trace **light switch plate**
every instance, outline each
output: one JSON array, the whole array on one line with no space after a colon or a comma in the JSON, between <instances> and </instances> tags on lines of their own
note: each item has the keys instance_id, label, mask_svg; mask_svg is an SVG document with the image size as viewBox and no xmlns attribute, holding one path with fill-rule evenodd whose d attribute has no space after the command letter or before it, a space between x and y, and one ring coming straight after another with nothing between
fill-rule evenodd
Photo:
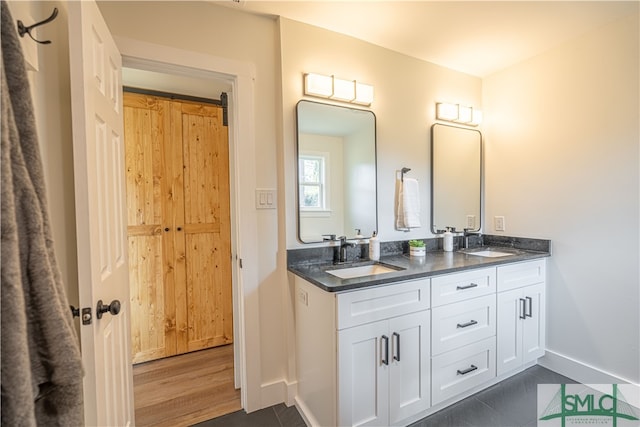
<instances>
[{"instance_id":1,"label":"light switch plate","mask_svg":"<svg viewBox=\"0 0 640 427\"><path fill-rule=\"evenodd\" d=\"M494 227L495 231L506 231L505 221L505 217L503 216L494 216Z\"/></svg>"},{"instance_id":2,"label":"light switch plate","mask_svg":"<svg viewBox=\"0 0 640 427\"><path fill-rule=\"evenodd\" d=\"M277 204L276 193L276 189L268 188L256 188L256 209L276 209Z\"/></svg>"}]
</instances>

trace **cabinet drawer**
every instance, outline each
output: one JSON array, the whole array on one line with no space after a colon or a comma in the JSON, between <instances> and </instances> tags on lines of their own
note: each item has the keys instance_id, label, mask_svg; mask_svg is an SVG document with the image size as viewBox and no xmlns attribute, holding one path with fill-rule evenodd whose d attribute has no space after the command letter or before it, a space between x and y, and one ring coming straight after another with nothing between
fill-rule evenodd
<instances>
[{"instance_id":1,"label":"cabinet drawer","mask_svg":"<svg viewBox=\"0 0 640 427\"><path fill-rule=\"evenodd\" d=\"M509 290L529 285L545 282L545 259L538 260L502 266L497 268L497 288L498 292Z\"/></svg>"},{"instance_id":2,"label":"cabinet drawer","mask_svg":"<svg viewBox=\"0 0 640 427\"><path fill-rule=\"evenodd\" d=\"M432 308L432 355L436 355L494 336L496 332L496 295L488 295L453 304Z\"/></svg>"},{"instance_id":3,"label":"cabinet drawer","mask_svg":"<svg viewBox=\"0 0 640 427\"><path fill-rule=\"evenodd\" d=\"M494 293L496 290L496 269L493 267L440 276L432 277L432 302L434 307Z\"/></svg>"},{"instance_id":4,"label":"cabinet drawer","mask_svg":"<svg viewBox=\"0 0 640 427\"><path fill-rule=\"evenodd\" d=\"M375 288L337 294L337 329L342 329L379 320L430 308L430 279L420 279L412 281L401 282Z\"/></svg>"},{"instance_id":5,"label":"cabinet drawer","mask_svg":"<svg viewBox=\"0 0 640 427\"><path fill-rule=\"evenodd\" d=\"M435 405L486 382L495 377L496 372L495 357L495 349L496 341L494 336L485 340L445 353L432 359L432 405Z\"/></svg>"}]
</instances>

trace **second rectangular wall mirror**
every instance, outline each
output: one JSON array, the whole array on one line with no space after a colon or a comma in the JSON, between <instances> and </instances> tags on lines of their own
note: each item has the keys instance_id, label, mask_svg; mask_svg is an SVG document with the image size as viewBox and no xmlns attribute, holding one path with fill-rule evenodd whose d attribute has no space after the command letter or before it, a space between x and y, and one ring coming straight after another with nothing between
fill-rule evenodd
<instances>
[{"instance_id":1,"label":"second rectangular wall mirror","mask_svg":"<svg viewBox=\"0 0 640 427\"><path fill-rule=\"evenodd\" d=\"M432 176L431 227L434 234L441 232L447 227L455 227L458 232L467 229L474 231L479 231L481 226L482 190L482 134L477 130L441 124L434 124L431 129L431 170Z\"/></svg>"}]
</instances>

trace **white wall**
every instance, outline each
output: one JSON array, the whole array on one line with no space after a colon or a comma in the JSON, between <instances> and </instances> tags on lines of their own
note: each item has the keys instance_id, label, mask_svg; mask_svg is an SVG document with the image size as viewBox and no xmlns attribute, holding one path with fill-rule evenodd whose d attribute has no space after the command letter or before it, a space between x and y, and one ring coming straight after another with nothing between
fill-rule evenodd
<instances>
[{"instance_id":1,"label":"white wall","mask_svg":"<svg viewBox=\"0 0 640 427\"><path fill-rule=\"evenodd\" d=\"M9 2L14 20L22 19L27 24L51 15L54 7L58 8L59 12L55 21L37 29L36 37L41 40L52 40L51 44L39 45L25 35L23 49L29 50L37 59L39 71L28 71L33 98L33 102L46 186L50 220L55 253L62 279L67 287L67 296L71 304L78 306L77 265L73 171L69 74L69 59L67 17L67 6L65 2L52 1L34 2Z\"/></svg>"},{"instance_id":2,"label":"white wall","mask_svg":"<svg viewBox=\"0 0 640 427\"><path fill-rule=\"evenodd\" d=\"M488 220L498 214L506 217L506 235L551 238L554 254L548 261L548 316L547 347L561 359L568 358L623 379L640 383L639 296L639 125L639 42L638 15L612 24L562 45L548 52L486 78L483 82L486 140L486 212Z\"/></svg>"}]
</instances>

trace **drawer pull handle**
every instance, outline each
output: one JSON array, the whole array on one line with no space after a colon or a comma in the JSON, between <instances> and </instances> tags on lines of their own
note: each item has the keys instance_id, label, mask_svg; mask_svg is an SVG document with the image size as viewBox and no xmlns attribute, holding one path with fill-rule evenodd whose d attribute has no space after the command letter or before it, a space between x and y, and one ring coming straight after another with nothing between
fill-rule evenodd
<instances>
[{"instance_id":1,"label":"drawer pull handle","mask_svg":"<svg viewBox=\"0 0 640 427\"><path fill-rule=\"evenodd\" d=\"M526 319L526 303L525 299L521 298L519 298L520 305L519 310L520 308L519 318L522 319Z\"/></svg>"},{"instance_id":2,"label":"drawer pull handle","mask_svg":"<svg viewBox=\"0 0 640 427\"><path fill-rule=\"evenodd\" d=\"M392 360L396 360L396 361L400 362L400 334L396 332L395 331L392 335L392 340L395 336L396 346L396 350L395 355L393 351L392 352ZM393 349L393 344L392 346L392 351Z\"/></svg>"},{"instance_id":3,"label":"drawer pull handle","mask_svg":"<svg viewBox=\"0 0 640 427\"><path fill-rule=\"evenodd\" d=\"M478 369L478 367L474 365L471 365L470 367L464 370L457 370L457 374L460 375L465 375L469 373Z\"/></svg>"},{"instance_id":4,"label":"drawer pull handle","mask_svg":"<svg viewBox=\"0 0 640 427\"><path fill-rule=\"evenodd\" d=\"M474 320L470 320L469 322L462 324L457 324L457 328L464 328L478 324L478 322Z\"/></svg>"},{"instance_id":5,"label":"drawer pull handle","mask_svg":"<svg viewBox=\"0 0 640 427\"><path fill-rule=\"evenodd\" d=\"M532 317L532 309L533 311L532 302L532 298L528 296L526 297L525 297L528 302L528 312L525 311L525 317Z\"/></svg>"},{"instance_id":6,"label":"drawer pull handle","mask_svg":"<svg viewBox=\"0 0 640 427\"><path fill-rule=\"evenodd\" d=\"M383 365L389 365L389 339L386 335L382 335L381 340L381 346L384 342L383 352L384 356L381 361Z\"/></svg>"},{"instance_id":7,"label":"drawer pull handle","mask_svg":"<svg viewBox=\"0 0 640 427\"><path fill-rule=\"evenodd\" d=\"M469 285L461 286L457 286L456 290L464 290L473 288L478 287L478 284L474 283L470 283Z\"/></svg>"}]
</instances>

